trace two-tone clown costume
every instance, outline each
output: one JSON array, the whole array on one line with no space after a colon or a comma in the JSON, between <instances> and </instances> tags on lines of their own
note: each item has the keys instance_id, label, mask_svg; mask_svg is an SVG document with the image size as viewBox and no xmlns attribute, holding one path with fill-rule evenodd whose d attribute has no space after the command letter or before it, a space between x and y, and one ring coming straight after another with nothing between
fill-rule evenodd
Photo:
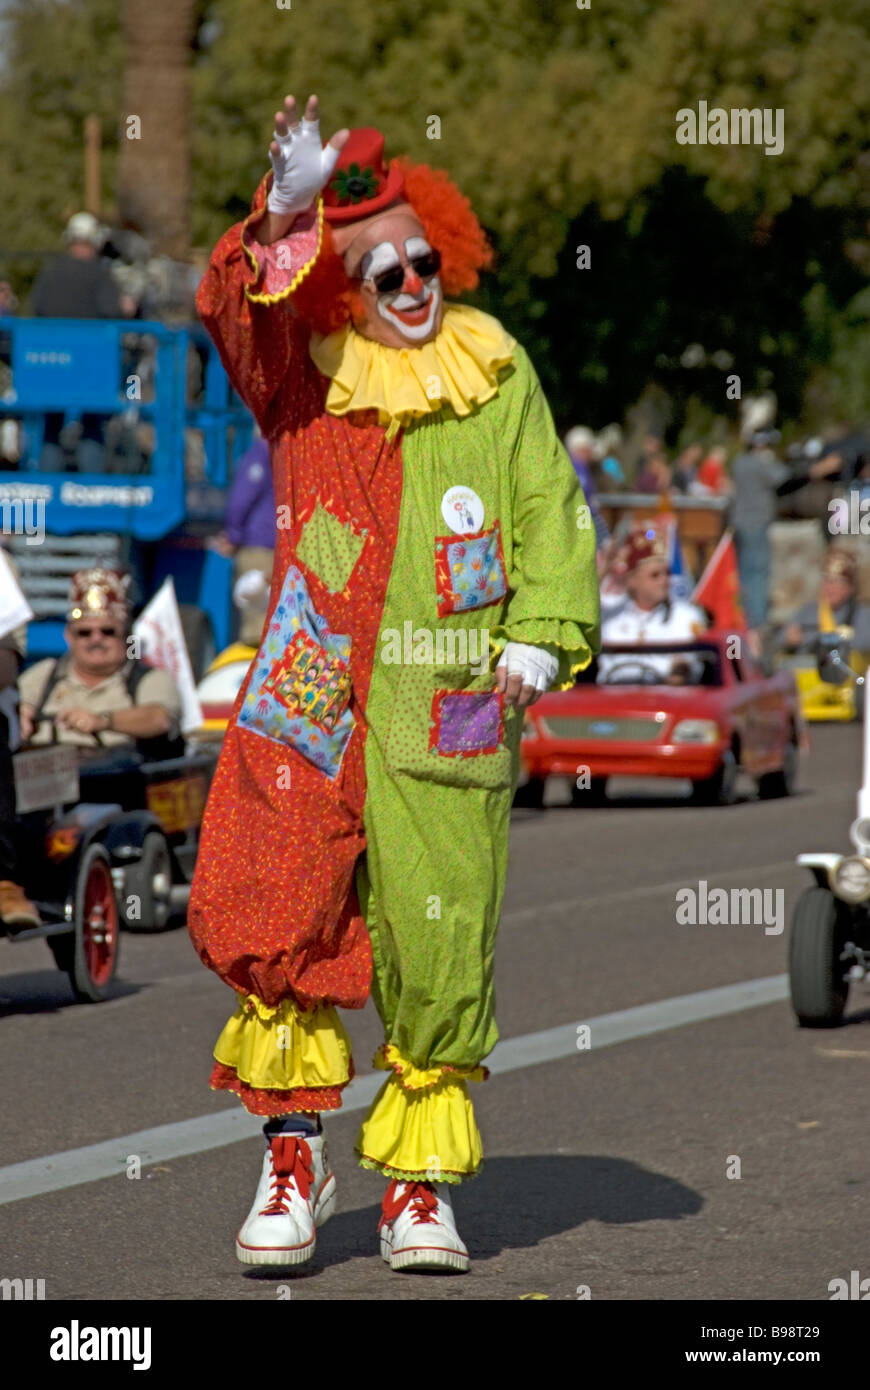
<instances>
[{"instance_id":1,"label":"two-tone clown costume","mask_svg":"<svg viewBox=\"0 0 870 1390\"><path fill-rule=\"evenodd\" d=\"M271 1117L336 1109L355 1067L337 1008L362 1008L371 990L385 1033L374 1064L389 1073L358 1134L359 1162L391 1178L391 1211L409 1199L418 1224L429 1221L431 1181L456 1183L478 1171L482 1148L466 1083L486 1077L483 1061L498 1039L493 1004L493 956L507 863L509 821L523 715L495 687L493 669L508 642L539 649L557 688L565 688L597 649L599 613L593 533L583 498L527 354L495 319L475 309L447 302L436 336L419 344L413 334L443 286L473 284L489 253L471 209L445 176L403 161L384 166L378 131L353 130L332 177L279 241L264 246L255 235L275 175L263 180L249 216L219 241L199 291L198 308L233 382L271 445L278 527L270 605L260 648L237 699L209 799L188 920L202 960L238 992L238 1008L216 1044L212 1087L236 1091L249 1111ZM362 266L381 278L375 308L408 345L386 346L355 327L359 306L335 248L361 226L397 207L420 222L420 237L406 239L401 292L379 266L386 242ZM305 1166L291 1153L276 1189ZM431 248L440 250L441 276L432 273Z\"/></svg>"}]
</instances>

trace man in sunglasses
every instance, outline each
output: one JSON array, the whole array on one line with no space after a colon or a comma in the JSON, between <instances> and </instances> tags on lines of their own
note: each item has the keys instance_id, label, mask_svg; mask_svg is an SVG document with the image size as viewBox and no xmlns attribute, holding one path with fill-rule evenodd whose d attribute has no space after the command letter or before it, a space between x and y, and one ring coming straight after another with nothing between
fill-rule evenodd
<instances>
[{"instance_id":1,"label":"man in sunglasses","mask_svg":"<svg viewBox=\"0 0 870 1390\"><path fill-rule=\"evenodd\" d=\"M599 612L594 543L583 497L527 355L496 319L454 299L475 286L492 253L468 201L444 173L406 160L385 161L382 133L366 126L321 141L316 97L301 114L291 96L275 119L271 172L255 194L252 214L221 237L199 289L198 309L237 388L269 441L279 522L270 606L261 644L230 721L208 804L188 918L200 958L238 992L238 1008L216 1043L211 1085L238 1093L248 1110L265 1118L266 1150L254 1203L238 1234L235 1253L247 1265L301 1265L313 1255L317 1229L334 1210L335 1180L326 1159L319 1112L338 1108L354 1066L337 1007L361 1009L371 991L385 1030L374 1064L388 1074L356 1141L359 1162L388 1180L378 1229L381 1254L392 1269L467 1270L469 1255L456 1229L450 1191L480 1168L482 1150L466 1083L485 1079L483 1060L495 1044L493 957L506 870L510 807L518 769L522 711L552 683L566 688L597 648ZM422 630L422 656L387 658L385 639ZM456 657L457 639L492 656L488 669ZM455 658L426 656L426 640L450 638Z\"/></svg>"},{"instance_id":2,"label":"man in sunglasses","mask_svg":"<svg viewBox=\"0 0 870 1390\"><path fill-rule=\"evenodd\" d=\"M128 746L177 737L181 713L180 695L170 673L161 668L141 669L128 652L129 611L126 593L129 578L109 569L95 568L76 572L72 577L65 635L70 652L65 657L38 662L19 677L21 736L35 746L56 741L86 748Z\"/></svg>"}]
</instances>

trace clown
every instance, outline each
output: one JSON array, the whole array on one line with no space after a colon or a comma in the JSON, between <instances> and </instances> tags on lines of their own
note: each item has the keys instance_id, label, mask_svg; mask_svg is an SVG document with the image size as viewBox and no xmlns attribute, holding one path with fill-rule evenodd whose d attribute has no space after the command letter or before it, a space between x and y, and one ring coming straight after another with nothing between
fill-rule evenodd
<instances>
[{"instance_id":1,"label":"clown","mask_svg":"<svg viewBox=\"0 0 870 1390\"><path fill-rule=\"evenodd\" d=\"M200 957L238 992L238 1008L216 1043L212 1087L236 1092L248 1110L265 1118L266 1150L259 1187L235 1248L243 1263L286 1266L306 1262L336 1199L319 1114L337 1107L355 1068L337 1008L362 1008L371 990L385 1033L374 1064L388 1073L356 1141L359 1161L388 1179L379 1229L381 1252L392 1268L468 1269L468 1253L456 1229L450 1189L480 1168L482 1150L468 1089L494 1044L493 951L505 879L509 818L524 708L554 682L565 688L598 644L598 598L592 534L575 523L584 502L528 357L495 319L444 298L474 287L492 255L471 207L444 174L403 160L384 163L382 135L371 127L339 132L323 147L314 97L301 120L290 96L275 121L271 171L257 191L251 215L221 238L199 291L198 306L230 376L270 443L279 525L269 613L259 651L238 697L211 792L188 920ZM485 671L458 664L403 664L384 659L380 634L406 630L471 632L492 655ZM291 703L313 677L316 649L320 701ZM276 699L268 681L276 663L291 701Z\"/></svg>"}]
</instances>

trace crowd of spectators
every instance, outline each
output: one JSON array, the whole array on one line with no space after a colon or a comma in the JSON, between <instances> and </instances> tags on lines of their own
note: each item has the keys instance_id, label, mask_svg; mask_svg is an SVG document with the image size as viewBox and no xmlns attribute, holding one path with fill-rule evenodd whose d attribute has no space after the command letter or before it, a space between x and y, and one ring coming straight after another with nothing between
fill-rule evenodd
<instances>
[{"instance_id":1,"label":"crowd of spectators","mask_svg":"<svg viewBox=\"0 0 870 1390\"><path fill-rule=\"evenodd\" d=\"M606 517L628 512L629 498L687 499L708 500L721 511L722 521L733 533L744 613L749 631L763 634L768 624L771 583L771 527L783 510L783 498L819 481L829 486L811 493L806 515L814 516L822 530L825 547L832 541L830 498L838 493L849 516L870 500L870 431L835 429L829 439L808 439L784 448L779 432L767 425L760 429L750 416L732 447L694 441L671 453L660 435L649 431L630 444L615 425L598 434L584 426L575 426L565 437L565 444L590 507L595 527L600 571L606 571L614 542ZM859 507L848 510L851 493L856 493ZM612 503L602 509L602 495Z\"/></svg>"}]
</instances>

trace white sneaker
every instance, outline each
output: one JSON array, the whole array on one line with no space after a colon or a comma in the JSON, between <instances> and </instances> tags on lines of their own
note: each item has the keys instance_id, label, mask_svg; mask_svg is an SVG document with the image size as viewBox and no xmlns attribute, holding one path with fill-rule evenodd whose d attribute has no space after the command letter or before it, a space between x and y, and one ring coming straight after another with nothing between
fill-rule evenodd
<instances>
[{"instance_id":1,"label":"white sneaker","mask_svg":"<svg viewBox=\"0 0 870 1390\"><path fill-rule=\"evenodd\" d=\"M450 1183L406 1182L393 1180L385 1193L379 1227L382 1258L395 1270L412 1269L449 1269L466 1272L469 1267L468 1251L457 1233L450 1192Z\"/></svg>"},{"instance_id":2,"label":"white sneaker","mask_svg":"<svg viewBox=\"0 0 870 1390\"><path fill-rule=\"evenodd\" d=\"M279 1134L269 1141L254 1202L236 1240L236 1255L245 1264L287 1266L305 1263L314 1253L317 1227L323 1225L336 1209L336 1181L328 1163L326 1145L323 1135L309 1136Z\"/></svg>"}]
</instances>

